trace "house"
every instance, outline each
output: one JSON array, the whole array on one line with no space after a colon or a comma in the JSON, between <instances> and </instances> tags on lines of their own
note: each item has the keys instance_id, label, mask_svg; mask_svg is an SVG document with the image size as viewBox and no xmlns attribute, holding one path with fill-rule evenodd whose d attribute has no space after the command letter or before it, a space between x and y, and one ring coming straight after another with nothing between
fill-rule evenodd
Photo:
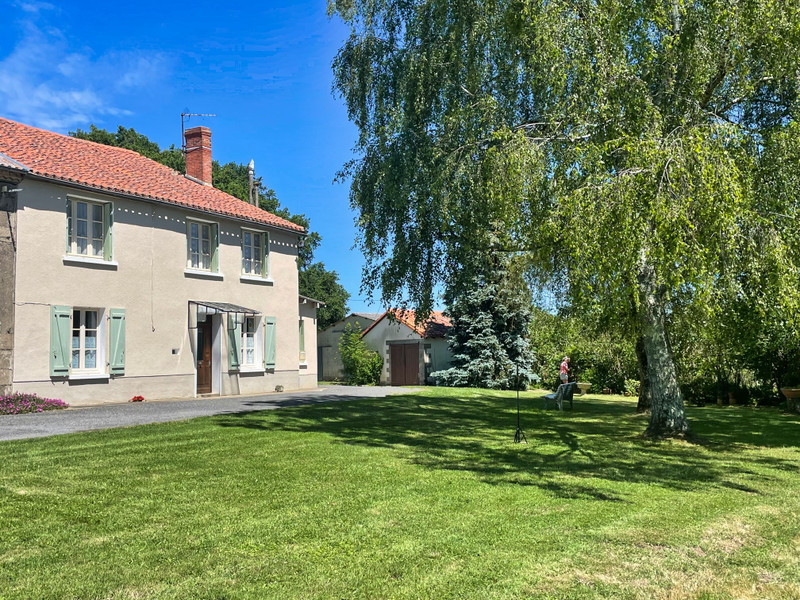
<instances>
[{"instance_id":1,"label":"house","mask_svg":"<svg viewBox=\"0 0 800 600\"><path fill-rule=\"evenodd\" d=\"M135 395L154 398L241 394L317 387L316 354L304 349L316 346L316 309L321 303L298 295L297 254L305 229L211 187L211 132L203 126L186 130L186 176L131 151L65 136L0 118L0 356L0 392L20 391L61 399L75 405L103 402L123 402Z\"/></svg>"},{"instance_id":2,"label":"house","mask_svg":"<svg viewBox=\"0 0 800 600\"><path fill-rule=\"evenodd\" d=\"M355 327L361 332L378 319L383 313L352 313L343 319L319 331L317 335L317 350L318 356L317 360L319 379L329 381L343 379L344 375L342 359L339 350L339 342L341 337L348 325Z\"/></svg>"},{"instance_id":3,"label":"house","mask_svg":"<svg viewBox=\"0 0 800 600\"><path fill-rule=\"evenodd\" d=\"M384 368L381 375L381 383L395 385L416 385L428 382L431 372L450 368L451 356L446 337L451 325L450 319L441 312L433 311L425 322L417 323L415 311L391 309L383 314L362 333L362 338L368 348L378 352L384 360Z\"/></svg>"}]
</instances>

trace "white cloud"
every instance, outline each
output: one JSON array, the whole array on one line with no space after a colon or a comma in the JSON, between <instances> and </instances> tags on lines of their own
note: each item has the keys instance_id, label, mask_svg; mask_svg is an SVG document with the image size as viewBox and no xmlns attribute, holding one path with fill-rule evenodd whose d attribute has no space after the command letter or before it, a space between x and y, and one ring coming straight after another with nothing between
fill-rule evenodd
<instances>
[{"instance_id":1,"label":"white cloud","mask_svg":"<svg viewBox=\"0 0 800 600\"><path fill-rule=\"evenodd\" d=\"M15 5L19 8L25 12L30 13L37 14L41 11L50 10L55 10L56 6L50 3L45 2L29 1L24 1L20 2L16 2Z\"/></svg>"},{"instance_id":2,"label":"white cloud","mask_svg":"<svg viewBox=\"0 0 800 600\"><path fill-rule=\"evenodd\" d=\"M132 114L125 106L130 104L131 94L152 86L165 77L170 67L167 57L155 52L133 51L114 51L95 56L91 49L83 48L73 50L65 36L57 29L42 30L31 21L21 25L23 34L10 53L0 57L0 78L3 88L0 98L0 115L28 124L58 131L65 131L100 121L105 117ZM17 5L27 12L35 12L46 7L45 3L27 2Z\"/></svg>"}]
</instances>

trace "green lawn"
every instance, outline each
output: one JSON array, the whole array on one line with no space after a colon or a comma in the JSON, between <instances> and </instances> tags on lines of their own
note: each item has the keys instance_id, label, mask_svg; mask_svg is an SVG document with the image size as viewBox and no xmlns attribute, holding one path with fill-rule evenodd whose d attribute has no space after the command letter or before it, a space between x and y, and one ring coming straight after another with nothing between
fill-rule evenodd
<instances>
[{"instance_id":1,"label":"green lawn","mask_svg":"<svg viewBox=\"0 0 800 600\"><path fill-rule=\"evenodd\" d=\"M651 442L638 436L647 424L628 399L613 396L577 398L574 412L542 411L538 393L523 394L523 425L530 445L514 445L515 405L511 393L429 389L407 396L286 409L0 444L0 598L434 598L653 598L657 599L800 598L800 418L773 410L736 407L691 409L690 418L703 443Z\"/></svg>"}]
</instances>

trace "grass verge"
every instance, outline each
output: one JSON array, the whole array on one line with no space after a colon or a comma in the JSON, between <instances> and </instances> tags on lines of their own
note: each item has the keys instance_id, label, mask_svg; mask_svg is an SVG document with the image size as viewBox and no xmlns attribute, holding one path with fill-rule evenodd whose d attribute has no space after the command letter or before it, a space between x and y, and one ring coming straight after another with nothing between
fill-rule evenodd
<instances>
[{"instance_id":1,"label":"grass verge","mask_svg":"<svg viewBox=\"0 0 800 600\"><path fill-rule=\"evenodd\" d=\"M640 436L647 421L633 413L634 403L619 397L577 397L574 412L543 411L536 392L522 395L522 424L530 444L512 444L516 421L515 400L509 393L434 388L403 396L233 415L0 444L4 458L0 482L0 598L546 598L559 599L634 598L720 600L738 598L797 599L800 592L800 418L770 410L739 407L690 409L690 419L704 444L648 441Z\"/></svg>"}]
</instances>

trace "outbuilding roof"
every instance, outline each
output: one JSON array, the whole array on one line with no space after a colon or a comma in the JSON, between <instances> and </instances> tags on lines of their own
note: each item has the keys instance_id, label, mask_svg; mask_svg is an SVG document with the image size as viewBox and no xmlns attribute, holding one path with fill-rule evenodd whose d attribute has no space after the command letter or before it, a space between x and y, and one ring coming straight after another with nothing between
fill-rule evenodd
<instances>
[{"instance_id":1,"label":"outbuilding roof","mask_svg":"<svg viewBox=\"0 0 800 600\"><path fill-rule=\"evenodd\" d=\"M402 309L389 309L367 328L364 331L361 335L362 338L379 323L384 319L393 316L395 320L405 325L424 338L440 338L445 337L452 325L450 318L440 311L432 311L428 319L422 323L417 323L415 311Z\"/></svg>"},{"instance_id":2,"label":"outbuilding roof","mask_svg":"<svg viewBox=\"0 0 800 600\"><path fill-rule=\"evenodd\" d=\"M304 228L210 186L199 183L168 167L130 150L96 143L36 128L0 118L0 153L28 169L30 173L45 178L74 184L103 191L108 191L176 205L203 212L250 221L305 234Z\"/></svg>"}]
</instances>

